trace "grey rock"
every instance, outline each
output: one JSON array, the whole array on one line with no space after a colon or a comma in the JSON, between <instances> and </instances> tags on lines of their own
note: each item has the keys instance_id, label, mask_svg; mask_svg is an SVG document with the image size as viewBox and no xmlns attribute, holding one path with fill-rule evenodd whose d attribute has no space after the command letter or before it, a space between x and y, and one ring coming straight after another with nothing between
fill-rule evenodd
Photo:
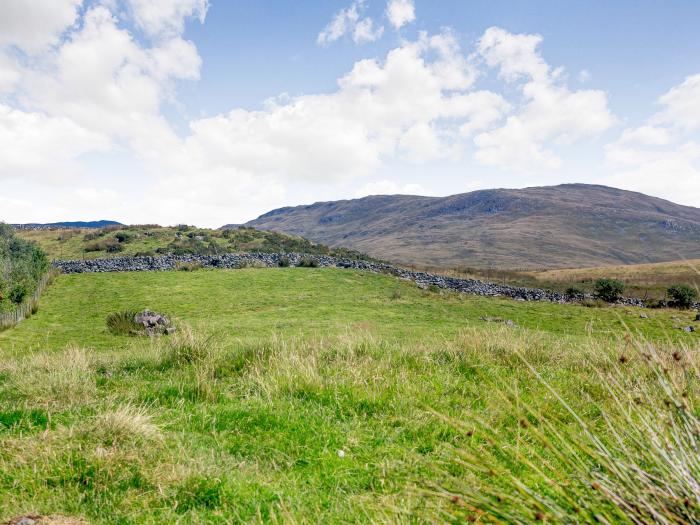
<instances>
[{"instance_id":1,"label":"grey rock","mask_svg":"<svg viewBox=\"0 0 700 525\"><path fill-rule=\"evenodd\" d=\"M160 314L147 310L145 310L135 315L134 320L135 323L143 327L146 334L150 336L174 333L175 329L168 318Z\"/></svg>"},{"instance_id":2,"label":"grey rock","mask_svg":"<svg viewBox=\"0 0 700 525\"><path fill-rule=\"evenodd\" d=\"M649 319L649 316L645 313L641 313L639 317L642 319Z\"/></svg>"},{"instance_id":3,"label":"grey rock","mask_svg":"<svg viewBox=\"0 0 700 525\"><path fill-rule=\"evenodd\" d=\"M695 332L695 328L692 326L687 326L683 328L683 331L690 333Z\"/></svg>"}]
</instances>

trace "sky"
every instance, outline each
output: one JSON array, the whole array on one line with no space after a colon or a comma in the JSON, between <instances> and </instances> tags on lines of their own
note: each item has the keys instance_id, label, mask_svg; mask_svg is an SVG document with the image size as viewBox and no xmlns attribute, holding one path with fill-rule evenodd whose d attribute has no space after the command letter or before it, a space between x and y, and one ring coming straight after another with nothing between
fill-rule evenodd
<instances>
[{"instance_id":1,"label":"sky","mask_svg":"<svg viewBox=\"0 0 700 525\"><path fill-rule=\"evenodd\" d=\"M10 223L110 219L128 223L193 224L212 227L248 221L274 208L377 194L415 194L439 196L497 187L515 188L576 182L602 184L645 193L700 208L700 3L695 0L569 0L255 0L1 0L0 5L0 220Z\"/></svg>"}]
</instances>

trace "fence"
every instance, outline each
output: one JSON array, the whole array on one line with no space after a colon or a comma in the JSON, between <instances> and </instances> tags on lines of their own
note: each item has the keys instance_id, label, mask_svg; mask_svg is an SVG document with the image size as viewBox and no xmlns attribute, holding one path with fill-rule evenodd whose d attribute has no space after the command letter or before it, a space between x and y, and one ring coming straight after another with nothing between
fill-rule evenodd
<instances>
[{"instance_id":1,"label":"fence","mask_svg":"<svg viewBox=\"0 0 700 525\"><path fill-rule=\"evenodd\" d=\"M53 268L39 280L36 290L32 296L16 307L14 311L5 313L0 313L0 331L8 329L13 327L20 322L34 314L38 309L39 300L42 294L51 283L59 272Z\"/></svg>"}]
</instances>

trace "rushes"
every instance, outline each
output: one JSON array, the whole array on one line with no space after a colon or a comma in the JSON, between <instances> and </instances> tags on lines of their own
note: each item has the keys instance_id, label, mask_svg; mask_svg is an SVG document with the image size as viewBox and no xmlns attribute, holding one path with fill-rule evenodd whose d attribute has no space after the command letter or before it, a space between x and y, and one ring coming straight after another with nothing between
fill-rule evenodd
<instances>
[{"instance_id":1,"label":"rushes","mask_svg":"<svg viewBox=\"0 0 700 525\"><path fill-rule=\"evenodd\" d=\"M606 405L591 399L589 411L601 413L598 421L592 420L589 414L581 414L520 354L536 380L564 410L572 422L566 426L533 404L523 403L517 390L504 383L488 385L491 392L502 392L501 401L511 412L514 423L512 430L497 429L484 419L470 418L469 422L443 418L469 438L467 444L452 449L439 473L444 480L425 492L447 503L433 508L434 514L457 519L527 523L538 521L569 523L652 523L672 524L697 523L700 519L700 434L697 355L682 347L665 353L649 343L628 338L620 359L599 370L600 382L604 386ZM449 474L450 464L466 468L467 475L456 476Z\"/></svg>"}]
</instances>

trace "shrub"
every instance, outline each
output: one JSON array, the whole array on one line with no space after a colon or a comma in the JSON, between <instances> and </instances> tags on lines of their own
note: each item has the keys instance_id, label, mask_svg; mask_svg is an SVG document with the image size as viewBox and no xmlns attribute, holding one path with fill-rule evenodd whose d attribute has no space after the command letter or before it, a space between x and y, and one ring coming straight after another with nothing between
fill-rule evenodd
<instances>
[{"instance_id":1,"label":"shrub","mask_svg":"<svg viewBox=\"0 0 700 525\"><path fill-rule=\"evenodd\" d=\"M175 266L176 270L180 271L191 272L197 271L202 269L202 263L195 261L188 262L184 262L178 261Z\"/></svg>"},{"instance_id":2,"label":"shrub","mask_svg":"<svg viewBox=\"0 0 700 525\"><path fill-rule=\"evenodd\" d=\"M123 251L123 247L116 238L109 238L103 240L91 242L84 247L84 252L90 252L105 251L109 253L115 253Z\"/></svg>"},{"instance_id":3,"label":"shrub","mask_svg":"<svg viewBox=\"0 0 700 525\"><path fill-rule=\"evenodd\" d=\"M143 327L135 322L135 318L138 312L131 310L120 311L108 315L106 319L106 324L110 332L115 335L126 335L131 336L138 335L143 331Z\"/></svg>"},{"instance_id":4,"label":"shrub","mask_svg":"<svg viewBox=\"0 0 700 525\"><path fill-rule=\"evenodd\" d=\"M318 263L314 258L310 257L307 256L302 258L297 265L297 267L306 268L314 268L318 267Z\"/></svg>"},{"instance_id":5,"label":"shrub","mask_svg":"<svg viewBox=\"0 0 700 525\"><path fill-rule=\"evenodd\" d=\"M391 296L392 301L393 300L397 300L401 299L403 295L401 289L396 288L392 293Z\"/></svg>"},{"instance_id":6,"label":"shrub","mask_svg":"<svg viewBox=\"0 0 700 525\"><path fill-rule=\"evenodd\" d=\"M283 256L279 258L278 262L278 266L283 268L288 267L292 264L290 260L287 256Z\"/></svg>"},{"instance_id":7,"label":"shrub","mask_svg":"<svg viewBox=\"0 0 700 525\"><path fill-rule=\"evenodd\" d=\"M22 283L23 284L17 284L12 287L8 295L9 299L16 304L21 304L29 293L29 291L26 285Z\"/></svg>"},{"instance_id":8,"label":"shrub","mask_svg":"<svg viewBox=\"0 0 700 525\"><path fill-rule=\"evenodd\" d=\"M124 249L123 245L121 244L115 239L116 242L111 242L107 241L105 244L105 248L108 254L109 253L115 253L122 252Z\"/></svg>"},{"instance_id":9,"label":"shrub","mask_svg":"<svg viewBox=\"0 0 700 525\"><path fill-rule=\"evenodd\" d=\"M671 297L673 305L680 308L690 308L695 300L697 299L698 293L696 289L690 286L682 284L674 285L668 288L667 293Z\"/></svg>"},{"instance_id":10,"label":"shrub","mask_svg":"<svg viewBox=\"0 0 700 525\"><path fill-rule=\"evenodd\" d=\"M96 231L90 232L85 234L83 238L85 242L93 241L103 236L104 236L104 232L100 231L102 230L98 230Z\"/></svg>"},{"instance_id":11,"label":"shrub","mask_svg":"<svg viewBox=\"0 0 700 525\"><path fill-rule=\"evenodd\" d=\"M125 243L130 242L133 238L132 234L129 233L125 231L120 231L115 234L115 239L120 243Z\"/></svg>"},{"instance_id":12,"label":"shrub","mask_svg":"<svg viewBox=\"0 0 700 525\"><path fill-rule=\"evenodd\" d=\"M585 292L581 289L577 287L571 286L566 289L565 293L568 297L572 298L576 298L583 297Z\"/></svg>"},{"instance_id":13,"label":"shrub","mask_svg":"<svg viewBox=\"0 0 700 525\"><path fill-rule=\"evenodd\" d=\"M615 302L619 300L624 290L624 284L618 280L612 279L600 279L596 281L595 286L596 293L600 299L610 303Z\"/></svg>"}]
</instances>

